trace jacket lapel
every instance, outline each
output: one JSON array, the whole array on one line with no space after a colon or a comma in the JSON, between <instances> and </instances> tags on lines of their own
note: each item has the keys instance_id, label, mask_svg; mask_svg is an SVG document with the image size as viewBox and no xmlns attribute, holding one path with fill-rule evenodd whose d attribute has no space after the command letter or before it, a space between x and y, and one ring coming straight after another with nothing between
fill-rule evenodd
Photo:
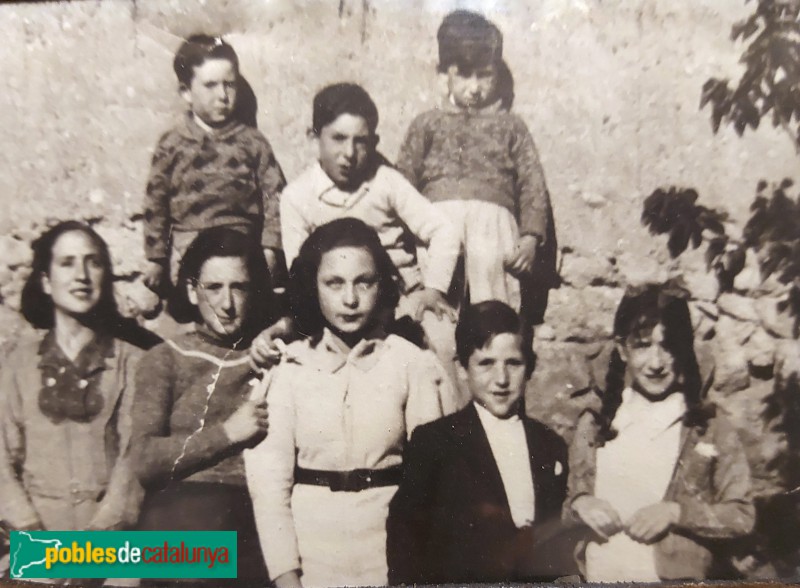
<instances>
[{"instance_id":1,"label":"jacket lapel","mask_svg":"<svg viewBox=\"0 0 800 588\"><path fill-rule=\"evenodd\" d=\"M457 424L455 432L461 436L463 449L470 458L466 460L475 470L475 479L481 481L490 492L492 497L507 510L510 519L510 511L507 498L501 476L484 429L474 406L471 402L463 411L463 417Z\"/></svg>"},{"instance_id":2,"label":"jacket lapel","mask_svg":"<svg viewBox=\"0 0 800 588\"><path fill-rule=\"evenodd\" d=\"M549 483L549 477L553 472L552 464L546 464L543 460L551 454L550 450L541 443L538 429L534 425L530 420L523 418L530 463L531 473L533 481L535 504L535 520L541 520L543 515L542 509L547 490Z\"/></svg>"},{"instance_id":3,"label":"jacket lapel","mask_svg":"<svg viewBox=\"0 0 800 588\"><path fill-rule=\"evenodd\" d=\"M685 465L687 461L687 451L690 445L692 444L690 440L696 435L696 430L692 427L688 427L682 424L680 443L678 454L668 486L665 495L664 500L672 500L675 495L677 486L683 482L684 472Z\"/></svg>"}]
</instances>

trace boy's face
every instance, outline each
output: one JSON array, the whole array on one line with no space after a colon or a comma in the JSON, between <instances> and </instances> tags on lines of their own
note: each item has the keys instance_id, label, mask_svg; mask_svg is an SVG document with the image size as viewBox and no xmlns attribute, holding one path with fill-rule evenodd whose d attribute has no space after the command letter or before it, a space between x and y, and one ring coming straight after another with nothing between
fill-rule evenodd
<instances>
[{"instance_id":1,"label":"boy's face","mask_svg":"<svg viewBox=\"0 0 800 588\"><path fill-rule=\"evenodd\" d=\"M497 66L492 64L476 67L469 72L461 70L457 64L452 64L447 68L448 90L456 105L465 109L472 109L481 108L494 101L497 84Z\"/></svg>"},{"instance_id":2,"label":"boy's face","mask_svg":"<svg viewBox=\"0 0 800 588\"><path fill-rule=\"evenodd\" d=\"M492 338L484 348L475 350L470 357L465 370L467 383L473 400L485 408L496 417L503 419L510 417L517 413L527 380L525 358L522 351L523 340L519 335L511 333L500 333Z\"/></svg>"},{"instance_id":3,"label":"boy's face","mask_svg":"<svg viewBox=\"0 0 800 588\"><path fill-rule=\"evenodd\" d=\"M320 164L323 170L338 187L348 189L357 187L363 179L365 171L373 156L377 142L377 136L371 131L367 122L363 117L347 113L343 113L332 122L322 128L317 138Z\"/></svg>"},{"instance_id":4,"label":"boy's face","mask_svg":"<svg viewBox=\"0 0 800 588\"><path fill-rule=\"evenodd\" d=\"M211 58L194 68L194 75L190 85L181 89L181 95L189 105L194 115L198 117L206 124L212 127L218 127L224 124L230 119L235 106L239 79L237 70L229 60L220 58Z\"/></svg>"},{"instance_id":5,"label":"boy's face","mask_svg":"<svg viewBox=\"0 0 800 588\"><path fill-rule=\"evenodd\" d=\"M235 336L242 332L250 306L250 278L245 259L238 257L211 257L203 263L197 280L187 284L187 293L189 301L197 307L204 324L211 332L221 337Z\"/></svg>"}]
</instances>

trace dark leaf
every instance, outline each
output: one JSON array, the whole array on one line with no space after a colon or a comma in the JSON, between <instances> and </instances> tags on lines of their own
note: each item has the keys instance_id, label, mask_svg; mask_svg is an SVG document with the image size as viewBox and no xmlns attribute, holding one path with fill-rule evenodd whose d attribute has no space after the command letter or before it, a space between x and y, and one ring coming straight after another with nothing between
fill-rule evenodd
<instances>
[{"instance_id":1,"label":"dark leaf","mask_svg":"<svg viewBox=\"0 0 800 588\"><path fill-rule=\"evenodd\" d=\"M746 254L744 247L738 247L730 251L725 255L724 264L725 270L735 276L739 274L745 266Z\"/></svg>"},{"instance_id":2,"label":"dark leaf","mask_svg":"<svg viewBox=\"0 0 800 588\"><path fill-rule=\"evenodd\" d=\"M724 224L723 226L722 221L726 216L718 212L707 209L705 209L699 218L699 222L704 229L717 234L720 235L725 233Z\"/></svg>"},{"instance_id":3,"label":"dark leaf","mask_svg":"<svg viewBox=\"0 0 800 588\"><path fill-rule=\"evenodd\" d=\"M718 257L724 252L728 240L727 237L717 237L710 240L706 250L705 257L706 264L708 269L711 270L716 262Z\"/></svg>"},{"instance_id":4,"label":"dark leaf","mask_svg":"<svg viewBox=\"0 0 800 588\"><path fill-rule=\"evenodd\" d=\"M672 258L676 258L686 250L690 239L690 232L684 224L678 224L673 229L668 240L668 249Z\"/></svg>"}]
</instances>

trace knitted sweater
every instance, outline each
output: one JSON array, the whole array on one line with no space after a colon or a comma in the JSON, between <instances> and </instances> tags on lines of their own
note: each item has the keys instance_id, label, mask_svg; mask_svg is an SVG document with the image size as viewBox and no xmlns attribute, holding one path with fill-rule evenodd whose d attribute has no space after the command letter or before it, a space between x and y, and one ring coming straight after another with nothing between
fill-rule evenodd
<instances>
[{"instance_id":1,"label":"knitted sweater","mask_svg":"<svg viewBox=\"0 0 800 588\"><path fill-rule=\"evenodd\" d=\"M549 197L543 172L535 145L527 127L521 118L496 106L491 106L476 113L469 113L449 104L441 109L432 110L419 115L410 126L398 157L397 167L415 187L433 202L449 200L481 200L494 203L509 210L517 220L521 234L537 235L543 242L547 237L547 224Z\"/></svg>"},{"instance_id":2,"label":"knitted sweater","mask_svg":"<svg viewBox=\"0 0 800 588\"><path fill-rule=\"evenodd\" d=\"M280 248L279 194L285 185L284 175L266 138L256 129L234 120L212 134L200 128L189 113L181 123L160 138L153 155L145 202L145 254L149 260L167 259L171 231L196 231L218 226L229 226L260 235L263 247Z\"/></svg>"},{"instance_id":3,"label":"knitted sweater","mask_svg":"<svg viewBox=\"0 0 800 588\"><path fill-rule=\"evenodd\" d=\"M245 485L241 451L245 445L232 445L223 428L224 421L249 397L255 376L250 367L247 349L230 349L203 332L186 334L153 348L141 360L136 379L137 391L133 409L133 431L132 452L135 471L144 485L163 485L172 480L201 481Z\"/></svg>"}]
</instances>

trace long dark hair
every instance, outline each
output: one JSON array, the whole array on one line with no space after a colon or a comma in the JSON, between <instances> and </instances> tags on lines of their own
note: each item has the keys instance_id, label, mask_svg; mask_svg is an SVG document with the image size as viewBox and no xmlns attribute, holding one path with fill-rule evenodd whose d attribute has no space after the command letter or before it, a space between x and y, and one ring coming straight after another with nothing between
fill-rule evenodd
<instances>
[{"instance_id":1,"label":"long dark hair","mask_svg":"<svg viewBox=\"0 0 800 588\"><path fill-rule=\"evenodd\" d=\"M687 301L688 293L673 283L659 284L651 283L627 290L617 309L614 321L613 336L617 344L625 344L629 337L647 333L660 324L664 330L664 346L674 358L676 373L687 408L683 421L686 425L703 427L711 415L711 409L704 404L702 380L694 349L694 335ZM600 411L597 415L601 430L601 437L608 441L617 434L610 426L622 401L622 393L625 387L626 364L615 345L610 359Z\"/></svg>"},{"instance_id":2,"label":"long dark hair","mask_svg":"<svg viewBox=\"0 0 800 588\"><path fill-rule=\"evenodd\" d=\"M167 310L178 323L202 322L198 308L189 301L187 285L197 280L205 262L214 257L234 257L243 259L248 270L250 287L248 315L243 326L242 339L248 342L277 319L277 306L273 292L270 272L262 250L253 238L239 231L224 227L217 227L202 231L192 242L181 260L175 287L172 290Z\"/></svg>"},{"instance_id":3,"label":"long dark hair","mask_svg":"<svg viewBox=\"0 0 800 588\"><path fill-rule=\"evenodd\" d=\"M362 221L354 218L347 217L332 221L317 228L306 240L301 247L298 255L291 267L288 291L290 308L297 328L300 333L311 336L313 341L318 341L326 324L321 311L318 295L317 277L322 257L325 253L340 247L359 247L368 250L374 261L379 279L379 295L372 318L382 317L388 320L393 314L399 300L399 290L401 281L393 262L382 245L376 232Z\"/></svg>"}]
</instances>

